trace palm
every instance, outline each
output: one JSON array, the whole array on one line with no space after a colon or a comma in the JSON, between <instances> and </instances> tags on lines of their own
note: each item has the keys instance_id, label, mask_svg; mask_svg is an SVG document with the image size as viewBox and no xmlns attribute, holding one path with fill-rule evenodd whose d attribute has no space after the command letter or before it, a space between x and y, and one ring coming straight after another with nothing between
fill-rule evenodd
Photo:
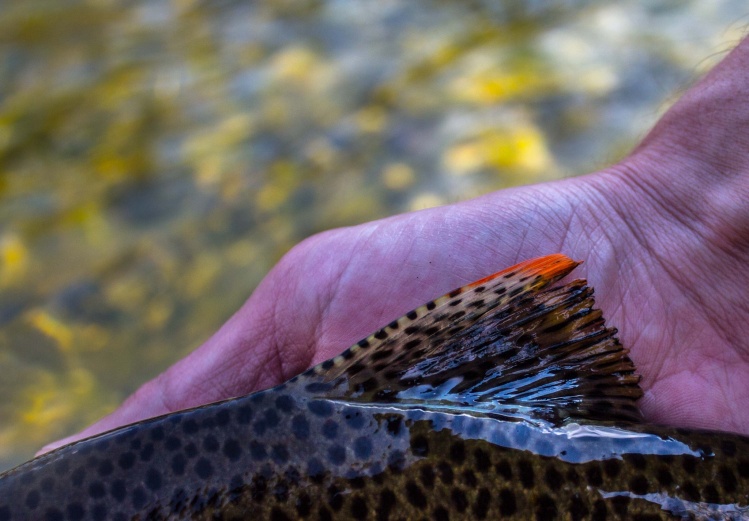
<instances>
[{"instance_id":1,"label":"palm","mask_svg":"<svg viewBox=\"0 0 749 521\"><path fill-rule=\"evenodd\" d=\"M385 323L436 296L522 260L559 251L584 262L575 275L587 278L597 291L597 301L611 325L616 326L640 372L645 395L640 404L648 420L684 426L731 430L749 434L749 413L742 412L749 395L749 305L743 293L749 285L749 220L746 146L749 140L739 129L746 128L742 110L722 111L727 99L747 99L741 94L749 61L740 47L709 77L670 111L634 155L610 171L564 181L500 192L457 205L397 217L318 235L296 247L274 268L243 307L203 347L142 388L116 412L75 437L81 437L139 419L268 387L336 354ZM695 121L704 127L699 139L692 141Z\"/></svg>"}]
</instances>

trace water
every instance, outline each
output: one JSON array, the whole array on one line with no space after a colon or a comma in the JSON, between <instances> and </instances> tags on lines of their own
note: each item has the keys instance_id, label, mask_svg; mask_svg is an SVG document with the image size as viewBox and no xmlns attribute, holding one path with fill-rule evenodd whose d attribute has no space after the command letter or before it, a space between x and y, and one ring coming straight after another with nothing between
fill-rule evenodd
<instances>
[{"instance_id":1,"label":"water","mask_svg":"<svg viewBox=\"0 0 749 521\"><path fill-rule=\"evenodd\" d=\"M3 4L0 19L0 397L0 471L27 458L44 443L77 430L115 407L130 392L205 340L242 303L269 268L296 242L320 230L460 200L501 188L588 172L620 159L679 94L741 39L746 18L739 1L699 2L471 1L349 1L200 2L189 0L32 0Z\"/></svg>"}]
</instances>

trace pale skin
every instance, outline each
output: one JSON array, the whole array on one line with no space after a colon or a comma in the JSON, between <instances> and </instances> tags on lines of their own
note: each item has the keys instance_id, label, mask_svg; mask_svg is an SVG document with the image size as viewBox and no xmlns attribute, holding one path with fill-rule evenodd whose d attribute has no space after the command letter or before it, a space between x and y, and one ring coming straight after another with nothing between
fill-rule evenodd
<instances>
[{"instance_id":1,"label":"pale skin","mask_svg":"<svg viewBox=\"0 0 749 521\"><path fill-rule=\"evenodd\" d=\"M597 173L550 183L505 190L451 206L407 214L315 235L295 247L275 266L235 315L203 346L142 387L111 414L74 436L47 446L44 450L142 419L270 387L338 353L386 323L434 297L520 261L559 251L584 262L573 275L586 278L596 288L597 302L638 366L644 395L639 404L647 421L670 425L732 431L749 435L749 220L749 43L747 39L674 105L639 146L620 163Z\"/></svg>"}]
</instances>

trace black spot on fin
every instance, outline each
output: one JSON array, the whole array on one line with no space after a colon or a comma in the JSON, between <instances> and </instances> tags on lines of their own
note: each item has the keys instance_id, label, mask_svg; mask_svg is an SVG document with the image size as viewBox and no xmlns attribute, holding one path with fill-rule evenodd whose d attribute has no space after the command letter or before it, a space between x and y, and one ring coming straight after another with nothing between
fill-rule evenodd
<instances>
[{"instance_id":1,"label":"black spot on fin","mask_svg":"<svg viewBox=\"0 0 749 521\"><path fill-rule=\"evenodd\" d=\"M641 421L641 416L635 402L642 394L633 363L615 336L616 331L606 327L600 311L594 308L593 291L581 279L560 287L551 286L579 264L560 253L519 264L449 293L414 310L370 335L338 356L315 367L303 375L308 391L317 396L355 402L388 403L405 407L429 408L515 419L539 419L558 424L568 421Z\"/></svg>"}]
</instances>

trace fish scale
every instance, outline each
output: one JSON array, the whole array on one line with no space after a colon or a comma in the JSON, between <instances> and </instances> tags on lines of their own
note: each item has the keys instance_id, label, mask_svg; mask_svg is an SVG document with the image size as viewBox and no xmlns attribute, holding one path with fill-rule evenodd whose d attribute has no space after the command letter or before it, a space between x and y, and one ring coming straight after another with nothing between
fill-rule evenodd
<instances>
[{"instance_id":1,"label":"fish scale","mask_svg":"<svg viewBox=\"0 0 749 521\"><path fill-rule=\"evenodd\" d=\"M644 424L635 403L641 394L633 364L594 304L592 290L582 281L553 286L578 264L560 254L519 264L425 304L379 330L337 356L270 390L144 421L57 449L0 475L0 521L38 520L291 519L432 520L465 519L749 519L749 440L739 435L663 428Z\"/></svg>"}]
</instances>

